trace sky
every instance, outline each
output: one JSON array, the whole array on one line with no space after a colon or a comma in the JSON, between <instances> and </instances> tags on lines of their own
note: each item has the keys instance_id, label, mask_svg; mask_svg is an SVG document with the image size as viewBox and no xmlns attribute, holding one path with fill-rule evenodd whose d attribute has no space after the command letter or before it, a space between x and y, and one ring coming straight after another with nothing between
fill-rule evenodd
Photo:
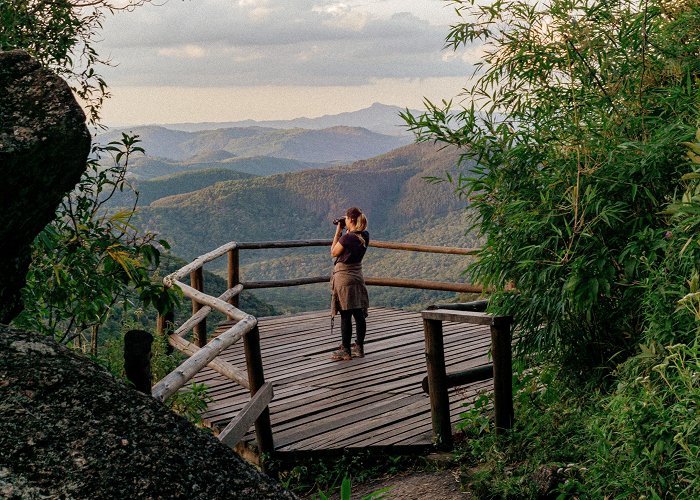
<instances>
[{"instance_id":1,"label":"sky","mask_svg":"<svg viewBox=\"0 0 700 500\"><path fill-rule=\"evenodd\" d=\"M109 125L129 125L155 123L284 119L319 116L363 109L376 102L421 110L424 97L436 101L456 97L473 68L475 50L456 52L443 46L450 25L458 20L453 8L442 0L157 0L131 11L107 15L98 49L101 56L110 58L115 66L101 71L110 88L112 97L103 108L103 122Z\"/></svg>"}]
</instances>

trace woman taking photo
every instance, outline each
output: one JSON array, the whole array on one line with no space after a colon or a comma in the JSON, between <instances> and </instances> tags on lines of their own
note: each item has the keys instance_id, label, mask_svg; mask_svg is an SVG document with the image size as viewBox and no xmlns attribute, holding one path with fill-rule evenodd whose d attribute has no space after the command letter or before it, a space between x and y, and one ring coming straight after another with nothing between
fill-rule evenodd
<instances>
[{"instance_id":1,"label":"woman taking photo","mask_svg":"<svg viewBox=\"0 0 700 500\"><path fill-rule=\"evenodd\" d=\"M338 350L332 353L331 360L349 360L353 357L364 357L364 345L366 330L366 318L369 305L368 295L363 276L361 263L366 251L369 240L369 234L367 230L367 219L358 207L351 207L346 212L346 217L336 220L336 229L331 248L331 255L334 259L334 270L331 279L332 298L331 303L331 314L333 318L339 313L341 317L341 331L342 343ZM352 317L355 321L356 335L356 342L351 345L352 331Z\"/></svg>"}]
</instances>

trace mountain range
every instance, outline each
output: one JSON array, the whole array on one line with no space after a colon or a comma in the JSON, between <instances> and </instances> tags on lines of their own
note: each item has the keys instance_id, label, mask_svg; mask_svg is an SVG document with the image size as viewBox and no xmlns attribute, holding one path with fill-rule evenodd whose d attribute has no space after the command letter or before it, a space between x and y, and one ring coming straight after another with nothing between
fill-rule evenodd
<instances>
[{"instance_id":1,"label":"mountain range","mask_svg":"<svg viewBox=\"0 0 700 500\"><path fill-rule=\"evenodd\" d=\"M464 202L455 197L450 183L428 183L424 177L439 177L454 170L460 153L452 148L441 148L429 143L407 145L375 157L346 165L289 172L272 175L224 179L221 175L232 175L230 171L202 169L146 182L159 186L159 191L142 200L137 222L142 228L156 232L170 241L175 254L189 260L229 241L259 241L313 239L331 239L334 231L331 221L351 206L359 206L368 215L372 239L454 246L476 246L475 238L464 234L465 222ZM247 280L293 278L329 274L331 265L327 247L308 249L242 252L242 277ZM373 249L366 258L366 273L371 276L458 280L467 262L464 257L401 252ZM326 285L254 292L280 311L293 311L326 306L328 293ZM403 306L426 302L442 295L430 292L378 288L372 291L373 303ZM224 274L223 263L211 265L209 270Z\"/></svg>"},{"instance_id":2,"label":"mountain range","mask_svg":"<svg viewBox=\"0 0 700 500\"><path fill-rule=\"evenodd\" d=\"M260 121L250 120L223 122L175 123L162 125L167 129L193 132L223 128L262 127L282 129L292 129L296 128L309 129L323 129L338 126L361 127L380 134L395 136L411 136L399 114L406 109L374 102L370 107L356 111L311 118L304 117L287 120L276 120Z\"/></svg>"},{"instance_id":3,"label":"mountain range","mask_svg":"<svg viewBox=\"0 0 700 500\"><path fill-rule=\"evenodd\" d=\"M178 131L159 126L147 126L130 129L113 130L97 136L97 142L104 144L119 140L124 132L139 136L140 146L144 148L148 157L180 162L200 163L213 160L222 161L237 157L273 157L308 163L327 164L340 164L373 157L412 142L411 138L378 134L365 128L338 126L320 130L298 129L278 129L257 127L223 128L193 132ZM139 171L138 164L134 164L135 172Z\"/></svg>"},{"instance_id":4,"label":"mountain range","mask_svg":"<svg viewBox=\"0 0 700 500\"><path fill-rule=\"evenodd\" d=\"M351 206L360 206L368 217L371 239L471 248L479 245L474 235L464 233L468 226L465 202L454 195L454 185L428 181L454 172L461 156L458 150L429 143L413 143L410 136L395 134L400 125L399 108L377 104L364 110L312 119L303 118L272 122L240 122L156 125L109 131L96 139L102 144L121 138L122 131L138 134L147 155L130 157L129 180L138 192L138 212L134 222L142 229L156 233L170 242L174 256L190 260L230 241L331 240L334 230L331 221ZM460 281L470 258L370 248L364 262L366 276ZM241 277L247 281L297 278L330 274L332 264L326 247L241 252ZM254 295L278 311L289 312L326 308L328 301L328 284L254 291ZM370 289L374 306L423 307L429 303L454 298L452 293L378 287ZM135 194L126 190L110 200L111 206L134 206ZM206 265L205 270L225 277L225 258ZM393 135L379 132L393 130Z\"/></svg>"}]
</instances>

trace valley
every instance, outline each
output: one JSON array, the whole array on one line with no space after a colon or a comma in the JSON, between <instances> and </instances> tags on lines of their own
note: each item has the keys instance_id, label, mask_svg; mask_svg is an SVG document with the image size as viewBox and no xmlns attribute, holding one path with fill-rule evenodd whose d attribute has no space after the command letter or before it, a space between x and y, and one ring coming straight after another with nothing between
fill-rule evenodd
<instances>
[{"instance_id":1,"label":"valley","mask_svg":"<svg viewBox=\"0 0 700 500\"><path fill-rule=\"evenodd\" d=\"M459 158L458 150L425 143L403 145L370 157L337 165L312 162L308 152L297 157L245 156L249 150L216 141L200 142L196 149L192 147L192 137L184 139L180 131L171 131L181 144L168 154L163 145L150 147L157 136L150 127L142 142L148 156L133 161L132 181L139 194L139 206L135 222L142 229L154 232L171 243L173 254L188 261L229 241L264 241L318 239L331 239L334 229L331 222L350 206L360 206L367 215L372 239L444 246L477 247L476 237L464 233L469 224L464 201L457 198L449 182L429 182L426 178L438 178L455 171ZM465 257L372 249L365 258L365 275L375 277L395 277L452 281L466 281L462 273L469 262ZM245 251L241 253L242 279L251 281L296 278L331 274L332 264L327 247L306 249ZM279 312L286 313L326 308L329 302L328 285L306 285L300 287L257 290L253 294ZM454 300L455 293L372 287L370 291L374 305L420 308L432 302ZM297 131L285 151L306 151L308 135ZM126 192L114 199L116 204L126 206L133 203L135 194ZM347 134L344 147L326 144L338 151L351 151L356 137ZM208 265L207 270L225 277L225 260ZM233 129L219 129L219 137L233 137ZM194 154L185 160L177 160L185 149ZM153 150L163 157L156 158L148 153ZM368 131L361 129L358 137L366 136ZM250 138L260 131L254 126ZM281 130L283 136L291 131Z\"/></svg>"}]
</instances>

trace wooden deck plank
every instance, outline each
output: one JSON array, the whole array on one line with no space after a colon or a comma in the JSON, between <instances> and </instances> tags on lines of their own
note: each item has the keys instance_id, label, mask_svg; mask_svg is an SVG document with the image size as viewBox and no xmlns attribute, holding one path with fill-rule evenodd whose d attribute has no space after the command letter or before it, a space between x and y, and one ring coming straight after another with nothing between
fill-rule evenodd
<instances>
[{"instance_id":1,"label":"wooden deck plank","mask_svg":"<svg viewBox=\"0 0 700 500\"><path fill-rule=\"evenodd\" d=\"M420 313L386 308L371 308L367 320L366 357L342 362L331 361L329 354L336 349L340 339L339 320L331 336L329 311L318 311L289 316L258 318L265 379L273 384L275 396L269 406L276 450L286 452L325 450L352 448L430 446L432 435L429 397L422 391L421 382L426 373L423 325ZM447 372L466 369L487 363L490 344L490 329L486 326L445 322L443 331ZM203 419L216 429L224 428L250 399L249 392L207 367L195 377L196 382L206 384L213 399ZM462 388L450 389L451 417L454 426L465 409L461 400L474 396L479 389L491 387L492 381L484 381ZM232 346L220 356L227 361L244 369L245 363L242 342ZM224 331L232 322L223 322L216 331ZM251 429L242 440L249 441L255 438Z\"/></svg>"}]
</instances>

